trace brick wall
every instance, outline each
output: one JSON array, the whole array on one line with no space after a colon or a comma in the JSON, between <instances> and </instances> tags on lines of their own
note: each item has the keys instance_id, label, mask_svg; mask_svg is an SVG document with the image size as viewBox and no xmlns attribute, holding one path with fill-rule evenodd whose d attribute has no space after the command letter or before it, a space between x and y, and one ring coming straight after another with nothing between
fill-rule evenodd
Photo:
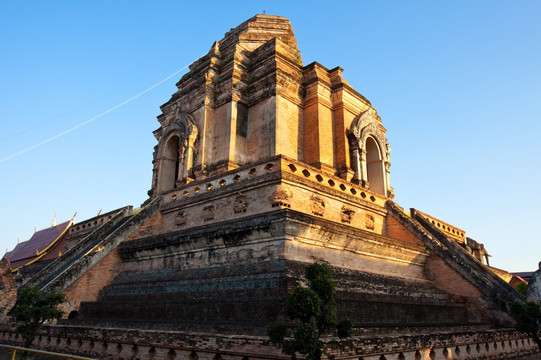
<instances>
[{"instance_id":1,"label":"brick wall","mask_svg":"<svg viewBox=\"0 0 541 360\"><path fill-rule=\"evenodd\" d=\"M421 245L425 245L420 239L407 229L399 222L392 216L387 216L385 224L385 231L384 235L391 238L403 241L407 243Z\"/></svg>"},{"instance_id":2,"label":"brick wall","mask_svg":"<svg viewBox=\"0 0 541 360\"><path fill-rule=\"evenodd\" d=\"M271 344L267 337L232 335L224 335L170 331L116 329L64 326L44 326L34 341L33 346L45 350L66 353L72 353L104 359L167 359L171 360L188 359L225 359L234 360L291 359ZM324 339L329 345L324 359L395 360L424 360L441 359L470 360L522 360L539 358L539 351L534 341L512 329L499 330L394 336L356 337L337 342L330 338ZM0 324L0 343L21 344L23 339L14 333L14 328Z\"/></svg>"},{"instance_id":3,"label":"brick wall","mask_svg":"<svg viewBox=\"0 0 541 360\"><path fill-rule=\"evenodd\" d=\"M68 300L62 307L65 313L64 316L67 317L73 310L78 311L81 302L90 301L97 301L99 291L109 284L119 273L121 269L121 263L122 261L118 254L116 249L114 249L98 263L90 269L74 283L64 290Z\"/></svg>"},{"instance_id":4,"label":"brick wall","mask_svg":"<svg viewBox=\"0 0 541 360\"><path fill-rule=\"evenodd\" d=\"M125 241L129 241L143 237L155 235L159 232L161 226L163 221L162 219L163 217L161 212L158 212L147 221L138 229L128 237Z\"/></svg>"},{"instance_id":5,"label":"brick wall","mask_svg":"<svg viewBox=\"0 0 541 360\"><path fill-rule=\"evenodd\" d=\"M17 285L14 277L11 271L10 263L8 259L2 259L0 262L0 322L7 320L6 313L14 306L17 296Z\"/></svg>"},{"instance_id":6,"label":"brick wall","mask_svg":"<svg viewBox=\"0 0 541 360\"><path fill-rule=\"evenodd\" d=\"M432 254L427 262L426 267L430 273L429 277L434 277L433 283L439 288L451 294L469 297L480 297L484 295L481 292L467 280L453 269L447 262L440 257L434 254Z\"/></svg>"}]
</instances>

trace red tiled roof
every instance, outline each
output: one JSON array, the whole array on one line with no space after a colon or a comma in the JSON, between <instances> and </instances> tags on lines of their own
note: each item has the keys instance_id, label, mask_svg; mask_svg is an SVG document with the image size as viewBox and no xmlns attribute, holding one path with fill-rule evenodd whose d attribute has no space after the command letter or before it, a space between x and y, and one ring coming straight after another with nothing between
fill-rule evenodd
<instances>
[{"instance_id":1,"label":"red tiled roof","mask_svg":"<svg viewBox=\"0 0 541 360\"><path fill-rule=\"evenodd\" d=\"M42 251L46 249L53 244L54 241L58 239L60 235L62 235L72 222L68 221L56 226L35 232L33 236L28 240L18 244L13 251L6 253L5 257L10 260L12 269L15 269L28 263L40 255Z\"/></svg>"},{"instance_id":2,"label":"red tiled roof","mask_svg":"<svg viewBox=\"0 0 541 360\"><path fill-rule=\"evenodd\" d=\"M47 252L39 261L41 261L55 259L66 252L67 250L66 236L63 236L55 245L50 248Z\"/></svg>"}]
</instances>

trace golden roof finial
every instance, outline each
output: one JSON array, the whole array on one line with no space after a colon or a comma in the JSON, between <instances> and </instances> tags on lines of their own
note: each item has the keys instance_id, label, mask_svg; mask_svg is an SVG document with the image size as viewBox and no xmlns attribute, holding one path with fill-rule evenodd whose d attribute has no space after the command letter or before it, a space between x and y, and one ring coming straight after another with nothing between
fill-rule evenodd
<instances>
[{"instance_id":1,"label":"golden roof finial","mask_svg":"<svg viewBox=\"0 0 541 360\"><path fill-rule=\"evenodd\" d=\"M18 237L17 242L19 245L20 241L20 237Z\"/></svg>"},{"instance_id":2,"label":"golden roof finial","mask_svg":"<svg viewBox=\"0 0 541 360\"><path fill-rule=\"evenodd\" d=\"M37 232L37 227L35 225L35 232Z\"/></svg>"},{"instance_id":3,"label":"golden roof finial","mask_svg":"<svg viewBox=\"0 0 541 360\"><path fill-rule=\"evenodd\" d=\"M96 216L99 216L101 214L102 210L103 209L100 209L97 214Z\"/></svg>"},{"instance_id":4,"label":"golden roof finial","mask_svg":"<svg viewBox=\"0 0 541 360\"><path fill-rule=\"evenodd\" d=\"M54 217L52 221L52 227L56 226L56 213L55 211Z\"/></svg>"}]
</instances>

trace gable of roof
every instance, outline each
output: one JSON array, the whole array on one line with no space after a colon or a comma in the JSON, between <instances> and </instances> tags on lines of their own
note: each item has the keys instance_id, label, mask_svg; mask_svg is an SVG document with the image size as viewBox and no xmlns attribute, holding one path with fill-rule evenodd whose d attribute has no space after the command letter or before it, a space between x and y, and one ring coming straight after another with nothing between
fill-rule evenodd
<instances>
[{"instance_id":1,"label":"gable of roof","mask_svg":"<svg viewBox=\"0 0 541 360\"><path fill-rule=\"evenodd\" d=\"M4 257L10 260L12 269L17 269L23 266L38 260L46 254L48 250L56 244L66 233L73 221L70 220L55 226L35 232L29 240L20 243L10 252L6 253Z\"/></svg>"}]
</instances>

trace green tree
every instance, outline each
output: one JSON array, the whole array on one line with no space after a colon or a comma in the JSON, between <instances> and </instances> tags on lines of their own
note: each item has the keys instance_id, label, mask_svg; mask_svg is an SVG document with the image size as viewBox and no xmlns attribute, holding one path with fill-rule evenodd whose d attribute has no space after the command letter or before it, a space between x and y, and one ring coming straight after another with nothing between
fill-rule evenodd
<instances>
[{"instance_id":1,"label":"green tree","mask_svg":"<svg viewBox=\"0 0 541 360\"><path fill-rule=\"evenodd\" d=\"M336 286L333 280L332 270L325 264L321 264L316 262L308 266L305 270L305 276L308 283L308 287L297 286L288 294L285 305L285 314L296 323L292 330L285 324L277 324L267 327L267 333L272 343L276 346L281 346L284 352L294 358L297 352L304 355L309 360L320 360L323 352L323 344L320 337L336 327L339 338L343 339L353 335L353 322L348 318L337 323L336 316L336 307L334 295Z\"/></svg>"},{"instance_id":2,"label":"green tree","mask_svg":"<svg viewBox=\"0 0 541 360\"><path fill-rule=\"evenodd\" d=\"M58 319L63 315L63 311L59 310L58 306L66 301L65 295L61 292L56 291L47 293L40 293L39 289L35 287L24 287L19 290L17 301L15 308L15 320L18 322L16 332L23 337L25 347L30 347L39 329L45 322Z\"/></svg>"},{"instance_id":3,"label":"green tree","mask_svg":"<svg viewBox=\"0 0 541 360\"><path fill-rule=\"evenodd\" d=\"M515 289L521 293L521 294L525 296L527 295L527 291L528 285L526 282L522 281L515 286Z\"/></svg>"},{"instance_id":4,"label":"green tree","mask_svg":"<svg viewBox=\"0 0 541 360\"><path fill-rule=\"evenodd\" d=\"M541 325L541 306L535 302L531 301L524 303L518 301L512 302L511 309L512 313L514 314L517 321L515 326L518 331L527 334L532 337L537 344L541 352L541 340L539 336Z\"/></svg>"}]
</instances>

